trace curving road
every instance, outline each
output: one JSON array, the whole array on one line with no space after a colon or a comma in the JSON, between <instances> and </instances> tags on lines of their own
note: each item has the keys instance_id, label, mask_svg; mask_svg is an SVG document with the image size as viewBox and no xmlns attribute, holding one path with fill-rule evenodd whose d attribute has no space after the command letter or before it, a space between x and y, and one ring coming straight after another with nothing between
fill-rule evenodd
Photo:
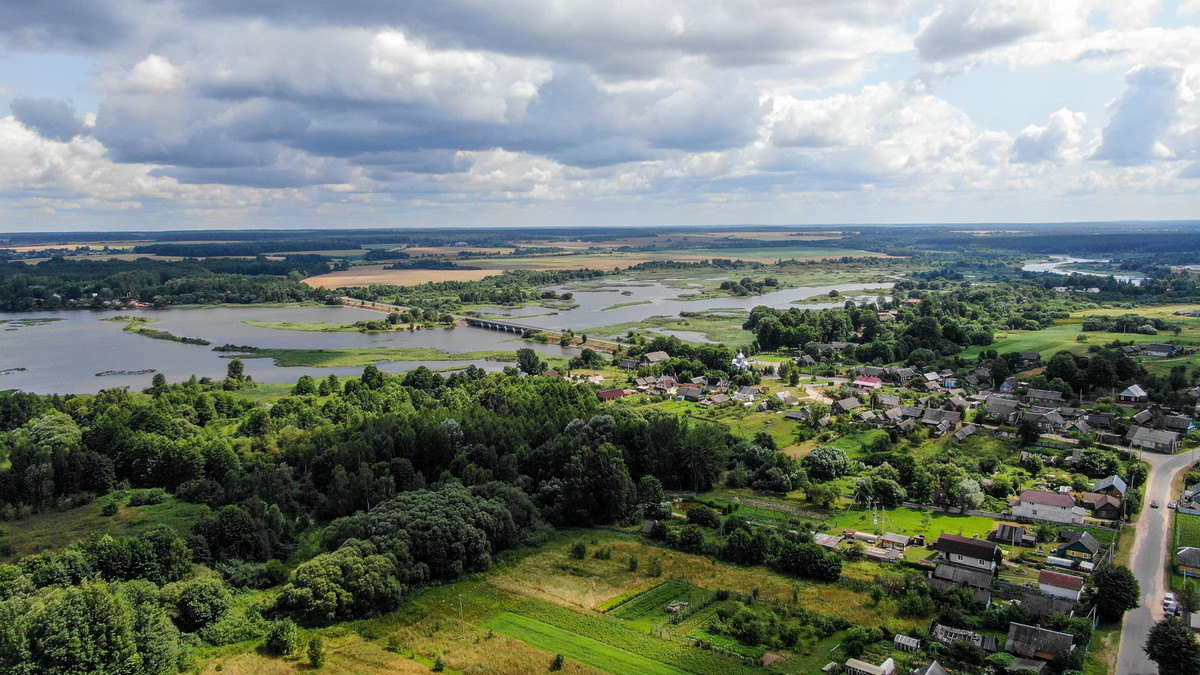
<instances>
[{"instance_id":1,"label":"curving road","mask_svg":"<svg viewBox=\"0 0 1200 675\"><path fill-rule=\"evenodd\" d=\"M1117 673L1121 675L1157 675L1159 671L1155 664L1148 659L1142 648L1153 625L1163 618L1162 597L1166 590L1165 569L1170 557L1170 518L1173 512L1165 507L1174 497L1171 488L1175 477L1192 463L1192 452L1171 455L1138 452L1151 467L1145 491L1145 506L1137 522L1133 542L1122 542L1133 547L1131 568L1139 582L1142 593L1141 606L1125 614L1122 628ZM1157 499L1162 506L1157 509L1150 508L1149 503Z\"/></svg>"}]
</instances>

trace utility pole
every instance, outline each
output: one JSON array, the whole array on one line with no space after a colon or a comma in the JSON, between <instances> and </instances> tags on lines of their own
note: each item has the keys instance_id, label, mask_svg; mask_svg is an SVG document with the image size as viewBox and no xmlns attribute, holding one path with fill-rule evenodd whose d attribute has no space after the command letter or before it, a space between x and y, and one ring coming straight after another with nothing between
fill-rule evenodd
<instances>
[{"instance_id":1,"label":"utility pole","mask_svg":"<svg viewBox=\"0 0 1200 675\"><path fill-rule=\"evenodd\" d=\"M459 602L460 608L460 622L462 634L461 635L461 639L465 642L465 617L463 609L463 597L460 593L457 597Z\"/></svg>"}]
</instances>

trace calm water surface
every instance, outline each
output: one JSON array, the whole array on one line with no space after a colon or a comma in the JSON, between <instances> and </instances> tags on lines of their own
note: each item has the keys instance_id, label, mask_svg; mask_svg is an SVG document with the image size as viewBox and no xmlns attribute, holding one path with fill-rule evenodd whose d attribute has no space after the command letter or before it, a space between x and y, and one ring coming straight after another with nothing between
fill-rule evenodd
<instances>
[{"instance_id":1,"label":"calm water surface","mask_svg":"<svg viewBox=\"0 0 1200 675\"><path fill-rule=\"evenodd\" d=\"M212 347L227 344L286 349L393 348L427 347L453 353L487 350L513 351L527 346L542 354L573 356L579 351L520 340L515 334L465 327L376 334L290 331L250 326L246 320L347 323L382 317L380 313L346 307L221 307L188 309L37 312L0 314L0 363L0 388L43 393L90 393L115 386L148 387L154 374L96 376L98 372L154 370L173 382L198 377L224 378L230 354L211 351ZM513 322L553 330L572 329L577 331L620 323L641 321L652 315L676 316L681 311L733 310L746 311L758 305L786 308L796 301L827 294L832 289L847 295L888 288L892 284L851 284L787 289L745 298L724 297L690 301L678 298L682 291L662 284L613 280L602 290L572 292L580 307L562 312L540 308L489 308L486 313L518 317ZM245 372L260 382L293 382L306 373L318 378L333 373L343 376L361 374L362 367L276 367L270 358L245 358ZM205 338L213 344L201 346L149 338L124 331L122 322L102 321L120 314L144 316L158 320L152 327L183 337ZM507 363L491 361L397 361L377 364L383 370L402 373L422 365L438 370L474 365L490 370L499 370ZM703 341L702 334L685 331L662 331L682 338ZM12 320L50 318L59 320L37 325L13 324ZM828 303L804 304L808 308L839 307L846 297ZM606 310L620 303L644 303ZM562 293L570 287L554 287Z\"/></svg>"},{"instance_id":2,"label":"calm water surface","mask_svg":"<svg viewBox=\"0 0 1200 675\"><path fill-rule=\"evenodd\" d=\"M276 321L324 321L342 323L381 318L380 313L344 307L250 308L225 307L148 311L71 311L0 314L0 347L0 372L0 389L17 389L39 393L90 393L115 386L148 387L154 374L97 376L100 372L154 369L173 381L196 377L224 378L230 354L212 351L212 347L228 343L269 348L306 349L369 347L401 348L427 347L449 352L508 350L530 347L544 354L577 355L556 345L516 341L516 335L464 327L378 334L288 331L246 325L245 320ZM320 378L335 373L341 376L361 374L362 367L276 367L270 358L245 358L245 372L261 382L293 382L306 373ZM122 330L125 323L101 320L115 315L139 315L159 320L151 326L180 336L205 338L213 343L209 347L148 338ZM506 362L478 361L386 362L377 365L383 370L402 373L422 365L438 370L473 365L490 370L500 370ZM18 325L12 319L56 318L61 320L37 325Z\"/></svg>"}]
</instances>

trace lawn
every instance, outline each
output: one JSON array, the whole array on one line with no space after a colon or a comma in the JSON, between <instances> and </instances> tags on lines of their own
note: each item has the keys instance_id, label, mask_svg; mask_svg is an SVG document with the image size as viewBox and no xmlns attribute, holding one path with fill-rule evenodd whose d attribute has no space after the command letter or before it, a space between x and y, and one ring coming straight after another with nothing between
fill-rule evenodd
<instances>
[{"instance_id":1,"label":"lawn","mask_svg":"<svg viewBox=\"0 0 1200 675\"><path fill-rule=\"evenodd\" d=\"M1182 547L1200 547L1200 516L1176 513L1174 519L1174 534L1175 548Z\"/></svg>"},{"instance_id":2,"label":"lawn","mask_svg":"<svg viewBox=\"0 0 1200 675\"><path fill-rule=\"evenodd\" d=\"M902 507L886 510L877 523L871 512L857 505L848 509L835 511L831 520L821 524L824 532L839 532L845 529L872 531L876 529L912 536L925 535L928 540L932 540L942 533L954 534L969 537L978 536L982 538L995 527L996 521L991 518L913 509Z\"/></svg>"}]
</instances>

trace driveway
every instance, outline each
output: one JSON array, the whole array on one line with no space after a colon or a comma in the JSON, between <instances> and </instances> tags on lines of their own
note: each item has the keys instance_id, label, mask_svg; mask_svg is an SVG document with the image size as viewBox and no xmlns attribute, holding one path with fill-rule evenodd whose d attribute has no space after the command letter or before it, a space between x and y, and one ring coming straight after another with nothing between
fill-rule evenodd
<instances>
[{"instance_id":1,"label":"driveway","mask_svg":"<svg viewBox=\"0 0 1200 675\"><path fill-rule=\"evenodd\" d=\"M1171 493L1174 477L1192 463L1193 453L1189 452L1173 455L1137 452L1151 467L1145 491L1144 508L1136 524L1135 536L1132 542L1125 541L1121 544L1133 546L1131 568L1140 585L1142 593L1141 606L1126 613L1123 622L1117 672L1121 675L1158 675L1158 667L1147 658L1142 648L1153 625L1163 618L1162 598L1166 590L1165 568L1170 558L1170 519L1173 512L1165 507L1167 503L1178 496ZM1161 505L1158 509L1149 508L1150 501L1158 500Z\"/></svg>"}]
</instances>

